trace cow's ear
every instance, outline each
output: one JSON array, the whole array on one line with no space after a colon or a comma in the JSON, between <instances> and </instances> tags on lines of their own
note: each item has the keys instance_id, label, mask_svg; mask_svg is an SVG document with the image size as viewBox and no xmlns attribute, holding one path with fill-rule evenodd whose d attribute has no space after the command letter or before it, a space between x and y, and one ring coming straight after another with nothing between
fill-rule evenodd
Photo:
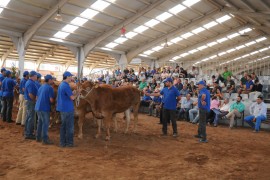
<instances>
[{"instance_id":1,"label":"cow's ear","mask_svg":"<svg viewBox=\"0 0 270 180\"><path fill-rule=\"evenodd\" d=\"M97 88L99 87L99 84L97 82L94 87Z\"/></svg>"}]
</instances>

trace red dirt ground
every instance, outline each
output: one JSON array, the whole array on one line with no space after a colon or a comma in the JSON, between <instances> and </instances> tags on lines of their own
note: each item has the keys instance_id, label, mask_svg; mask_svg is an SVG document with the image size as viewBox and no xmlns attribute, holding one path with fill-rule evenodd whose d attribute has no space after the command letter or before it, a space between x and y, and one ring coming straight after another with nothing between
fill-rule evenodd
<instances>
[{"instance_id":1,"label":"red dirt ground","mask_svg":"<svg viewBox=\"0 0 270 180\"><path fill-rule=\"evenodd\" d=\"M96 129L96 125L89 119L84 127L84 139L81 140L76 137L74 139L76 147L72 148L62 148L58 147L59 139L59 126L50 129L49 135L55 144L50 146L43 145L35 141L25 140L22 135L23 128L14 124L0 123L0 179L36 179L58 179L152 179L242 179L260 179L264 180L269 179L270 175L269 164L270 166L270 133L265 131L255 134L248 128L239 128L231 130L225 125L216 128L212 127L207 127L207 131L209 143L201 144L193 136L197 130L197 126L183 121L178 122L179 137L174 139L171 135L167 137L160 137L161 129L157 118L144 115L140 115L138 129L137 133L124 134L124 121L119 119L120 129L118 133L112 132L111 142L104 142L105 131L100 139L93 139ZM77 125L75 125L75 136L77 136ZM173 129L169 126L169 135Z\"/></svg>"}]
</instances>

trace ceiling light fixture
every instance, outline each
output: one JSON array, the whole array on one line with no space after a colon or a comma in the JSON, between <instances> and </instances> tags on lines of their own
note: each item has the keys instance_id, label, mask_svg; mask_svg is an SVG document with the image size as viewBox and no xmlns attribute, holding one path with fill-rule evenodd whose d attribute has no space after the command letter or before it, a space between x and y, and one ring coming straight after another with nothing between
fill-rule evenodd
<instances>
[{"instance_id":1,"label":"ceiling light fixture","mask_svg":"<svg viewBox=\"0 0 270 180\"><path fill-rule=\"evenodd\" d=\"M59 7L58 5L58 7L57 14L55 18L53 18L57 21L63 21L63 19L61 15L61 9Z\"/></svg>"}]
</instances>

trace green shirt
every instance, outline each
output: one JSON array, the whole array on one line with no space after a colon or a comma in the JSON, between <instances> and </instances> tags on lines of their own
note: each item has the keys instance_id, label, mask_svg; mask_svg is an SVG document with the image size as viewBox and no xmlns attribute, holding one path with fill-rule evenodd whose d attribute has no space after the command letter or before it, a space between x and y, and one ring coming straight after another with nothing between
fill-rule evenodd
<instances>
[{"instance_id":1,"label":"green shirt","mask_svg":"<svg viewBox=\"0 0 270 180\"><path fill-rule=\"evenodd\" d=\"M237 102L233 103L230 107L230 112L235 109L239 111L237 112L243 112L245 110L245 106L242 102L238 103Z\"/></svg>"},{"instance_id":2,"label":"green shirt","mask_svg":"<svg viewBox=\"0 0 270 180\"><path fill-rule=\"evenodd\" d=\"M248 80L244 77L242 77L241 80L242 85L245 85L247 81Z\"/></svg>"},{"instance_id":3,"label":"green shirt","mask_svg":"<svg viewBox=\"0 0 270 180\"><path fill-rule=\"evenodd\" d=\"M225 80L227 80L228 75L229 76L232 76L232 72L228 71L226 73L225 71L222 75Z\"/></svg>"},{"instance_id":4,"label":"green shirt","mask_svg":"<svg viewBox=\"0 0 270 180\"><path fill-rule=\"evenodd\" d=\"M139 85L139 89L142 90L147 86L147 83L145 82L141 82Z\"/></svg>"}]
</instances>

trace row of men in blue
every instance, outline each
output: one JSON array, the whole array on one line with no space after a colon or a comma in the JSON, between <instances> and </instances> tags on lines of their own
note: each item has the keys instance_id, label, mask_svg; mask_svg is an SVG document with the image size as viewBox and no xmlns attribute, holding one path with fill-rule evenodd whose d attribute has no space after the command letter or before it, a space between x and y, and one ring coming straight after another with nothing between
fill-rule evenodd
<instances>
[{"instance_id":1,"label":"row of men in blue","mask_svg":"<svg viewBox=\"0 0 270 180\"><path fill-rule=\"evenodd\" d=\"M40 142L46 145L53 144L53 142L49 139L48 134L49 121L50 119L51 103L54 103L55 97L53 89L51 85L53 84L53 77L49 75L44 76L45 82L42 86L38 80L39 75L37 72L33 71L30 72L26 71L23 74L24 77L21 81L19 86L20 100L20 105L16 123L18 125L24 122L24 135L25 139L37 140L35 141ZM58 89L57 104L56 110L60 112L62 124L60 130L60 147L73 147L74 145L73 139L74 129L74 108L73 101L78 94L72 91L69 84L72 80L73 75L67 71L63 75L63 80ZM11 72L3 68L2 67L0 76L1 90L1 96L3 104L2 113L3 121L9 122L13 122L11 118L12 114L13 95L14 88L16 85L15 81L11 79ZM38 118L37 130L34 134L34 125L36 114ZM24 121L23 111L26 111L25 119Z\"/></svg>"}]
</instances>

